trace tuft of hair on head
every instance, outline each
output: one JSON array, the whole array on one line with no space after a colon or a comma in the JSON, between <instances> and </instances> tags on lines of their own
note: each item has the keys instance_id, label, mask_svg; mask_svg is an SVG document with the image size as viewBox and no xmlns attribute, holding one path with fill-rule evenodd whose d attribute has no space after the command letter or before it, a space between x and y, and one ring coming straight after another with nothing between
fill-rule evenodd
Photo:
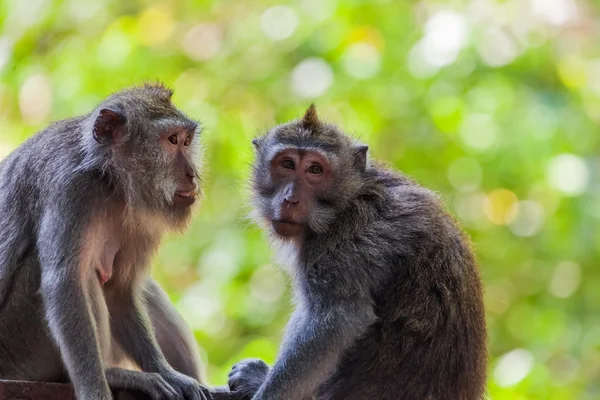
<instances>
[{"instance_id":1,"label":"tuft of hair on head","mask_svg":"<svg viewBox=\"0 0 600 400\"><path fill-rule=\"evenodd\" d=\"M305 114L302 120L302 124L306 127L314 127L320 125L320 120L319 120L315 104L311 102L311 104L305 113Z\"/></svg>"},{"instance_id":2,"label":"tuft of hair on head","mask_svg":"<svg viewBox=\"0 0 600 400\"><path fill-rule=\"evenodd\" d=\"M159 81L154 82L144 82L144 89L148 91L155 96L164 101L170 102L173 94L173 91L163 83Z\"/></svg>"}]
</instances>

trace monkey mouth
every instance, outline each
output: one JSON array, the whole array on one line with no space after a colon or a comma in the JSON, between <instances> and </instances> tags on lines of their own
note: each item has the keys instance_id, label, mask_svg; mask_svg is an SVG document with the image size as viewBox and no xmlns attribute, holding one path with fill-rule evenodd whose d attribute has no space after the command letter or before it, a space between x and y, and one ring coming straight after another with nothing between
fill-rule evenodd
<instances>
[{"instance_id":1,"label":"monkey mouth","mask_svg":"<svg viewBox=\"0 0 600 400\"><path fill-rule=\"evenodd\" d=\"M301 235L305 230L305 225L294 221L286 220L272 220L271 222L273 228L278 235L285 237L293 237Z\"/></svg>"},{"instance_id":2,"label":"monkey mouth","mask_svg":"<svg viewBox=\"0 0 600 400\"><path fill-rule=\"evenodd\" d=\"M271 221L274 223L278 223L296 225L303 225L302 223L288 219L275 219Z\"/></svg>"},{"instance_id":3,"label":"monkey mouth","mask_svg":"<svg viewBox=\"0 0 600 400\"><path fill-rule=\"evenodd\" d=\"M174 194L177 196L183 198L187 198L196 197L197 193L196 191L179 191Z\"/></svg>"},{"instance_id":4,"label":"monkey mouth","mask_svg":"<svg viewBox=\"0 0 600 400\"><path fill-rule=\"evenodd\" d=\"M188 207L195 203L197 195L197 190L192 190L194 191L178 191L175 193L174 200L174 204L179 207Z\"/></svg>"}]
</instances>

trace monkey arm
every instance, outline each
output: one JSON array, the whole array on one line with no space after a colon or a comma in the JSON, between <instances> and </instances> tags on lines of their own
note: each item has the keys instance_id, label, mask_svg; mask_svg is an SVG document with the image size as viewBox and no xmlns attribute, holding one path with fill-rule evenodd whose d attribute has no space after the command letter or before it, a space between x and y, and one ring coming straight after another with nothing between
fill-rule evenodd
<instances>
[{"instance_id":1,"label":"monkey arm","mask_svg":"<svg viewBox=\"0 0 600 400\"><path fill-rule=\"evenodd\" d=\"M17 224L12 224L11 221L2 221L7 224L8 228L3 228L0 232L0 309L9 296L10 290L17 267L17 258L20 252L19 247L19 243L24 235L19 230Z\"/></svg>"},{"instance_id":2,"label":"monkey arm","mask_svg":"<svg viewBox=\"0 0 600 400\"><path fill-rule=\"evenodd\" d=\"M134 288L135 289L118 290L121 288L115 288L115 292L111 294L109 302L116 304L114 307L110 307L112 311L111 318L111 330L116 340L123 348L126 353L141 367L143 371L152 372L162 372L170 368L169 364L160 349L154 334L146 305L142 303L140 289Z\"/></svg>"},{"instance_id":3,"label":"monkey arm","mask_svg":"<svg viewBox=\"0 0 600 400\"><path fill-rule=\"evenodd\" d=\"M154 372L159 374L178 392L180 397L192 400L205 400L209 395L208 390L200 385L196 380L174 370L163 354L155 337L146 305L142 302L142 288L133 288L112 294L112 300L117 305L112 308L111 329L116 340L122 346L124 351L146 372Z\"/></svg>"},{"instance_id":4,"label":"monkey arm","mask_svg":"<svg viewBox=\"0 0 600 400\"><path fill-rule=\"evenodd\" d=\"M301 308L295 312L289 322L279 356L277 361L255 396L252 400L297 399L301 400L314 394L320 385L324 383L333 373L343 352L374 322L376 318L368 301L346 299L333 305L321 306L326 302L321 303L317 302L318 306L312 309Z\"/></svg>"},{"instance_id":5,"label":"monkey arm","mask_svg":"<svg viewBox=\"0 0 600 400\"><path fill-rule=\"evenodd\" d=\"M59 348L64 363L77 392L77 398L112 399L111 393L104 373L104 369L100 355L100 347L91 309L85 288L84 269L80 264L78 247L82 233L77 227L83 226L72 216L75 212L58 204L53 209L46 212L42 219L37 240L37 246L41 269L41 279L40 290L50 330Z\"/></svg>"},{"instance_id":6,"label":"monkey arm","mask_svg":"<svg viewBox=\"0 0 600 400\"><path fill-rule=\"evenodd\" d=\"M9 196L16 191L13 187L9 186L0 188L8 193L0 193L0 220L3 226L0 230L0 310L5 302L9 298L10 290L15 278L16 272L18 268L18 261L26 252L32 241L30 233L31 227L26 218L22 218L20 214L10 209L14 201Z\"/></svg>"}]
</instances>

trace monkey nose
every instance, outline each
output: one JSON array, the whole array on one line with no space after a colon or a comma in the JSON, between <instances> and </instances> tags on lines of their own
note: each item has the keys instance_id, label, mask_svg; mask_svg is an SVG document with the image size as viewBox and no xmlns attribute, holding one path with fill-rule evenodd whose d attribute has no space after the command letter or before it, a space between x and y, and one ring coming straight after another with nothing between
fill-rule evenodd
<instances>
[{"instance_id":1,"label":"monkey nose","mask_svg":"<svg viewBox=\"0 0 600 400\"><path fill-rule=\"evenodd\" d=\"M288 207L292 205L297 205L299 202L299 200L294 198L285 198L284 200L284 204Z\"/></svg>"}]
</instances>

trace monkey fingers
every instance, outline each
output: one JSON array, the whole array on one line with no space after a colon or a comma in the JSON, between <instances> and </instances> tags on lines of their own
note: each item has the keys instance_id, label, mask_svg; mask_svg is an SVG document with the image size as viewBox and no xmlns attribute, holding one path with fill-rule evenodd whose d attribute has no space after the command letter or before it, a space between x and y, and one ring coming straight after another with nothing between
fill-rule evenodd
<instances>
[{"instance_id":1,"label":"monkey fingers","mask_svg":"<svg viewBox=\"0 0 600 400\"><path fill-rule=\"evenodd\" d=\"M211 400L212 398L209 390L193 379L172 369L164 371L159 374L179 393L178 399L193 400Z\"/></svg>"},{"instance_id":2,"label":"monkey fingers","mask_svg":"<svg viewBox=\"0 0 600 400\"><path fill-rule=\"evenodd\" d=\"M148 394L152 400L161 400L165 399L172 400L176 400L180 398L177 392L160 374L127 370L119 368L108 368L105 373L109 386L113 389L135 390Z\"/></svg>"},{"instance_id":3,"label":"monkey fingers","mask_svg":"<svg viewBox=\"0 0 600 400\"><path fill-rule=\"evenodd\" d=\"M244 399L248 398L248 399L252 398L266 379L269 371L268 365L263 361L259 359L246 359L234 365L229 375L228 384L231 390L241 395Z\"/></svg>"}]
</instances>

